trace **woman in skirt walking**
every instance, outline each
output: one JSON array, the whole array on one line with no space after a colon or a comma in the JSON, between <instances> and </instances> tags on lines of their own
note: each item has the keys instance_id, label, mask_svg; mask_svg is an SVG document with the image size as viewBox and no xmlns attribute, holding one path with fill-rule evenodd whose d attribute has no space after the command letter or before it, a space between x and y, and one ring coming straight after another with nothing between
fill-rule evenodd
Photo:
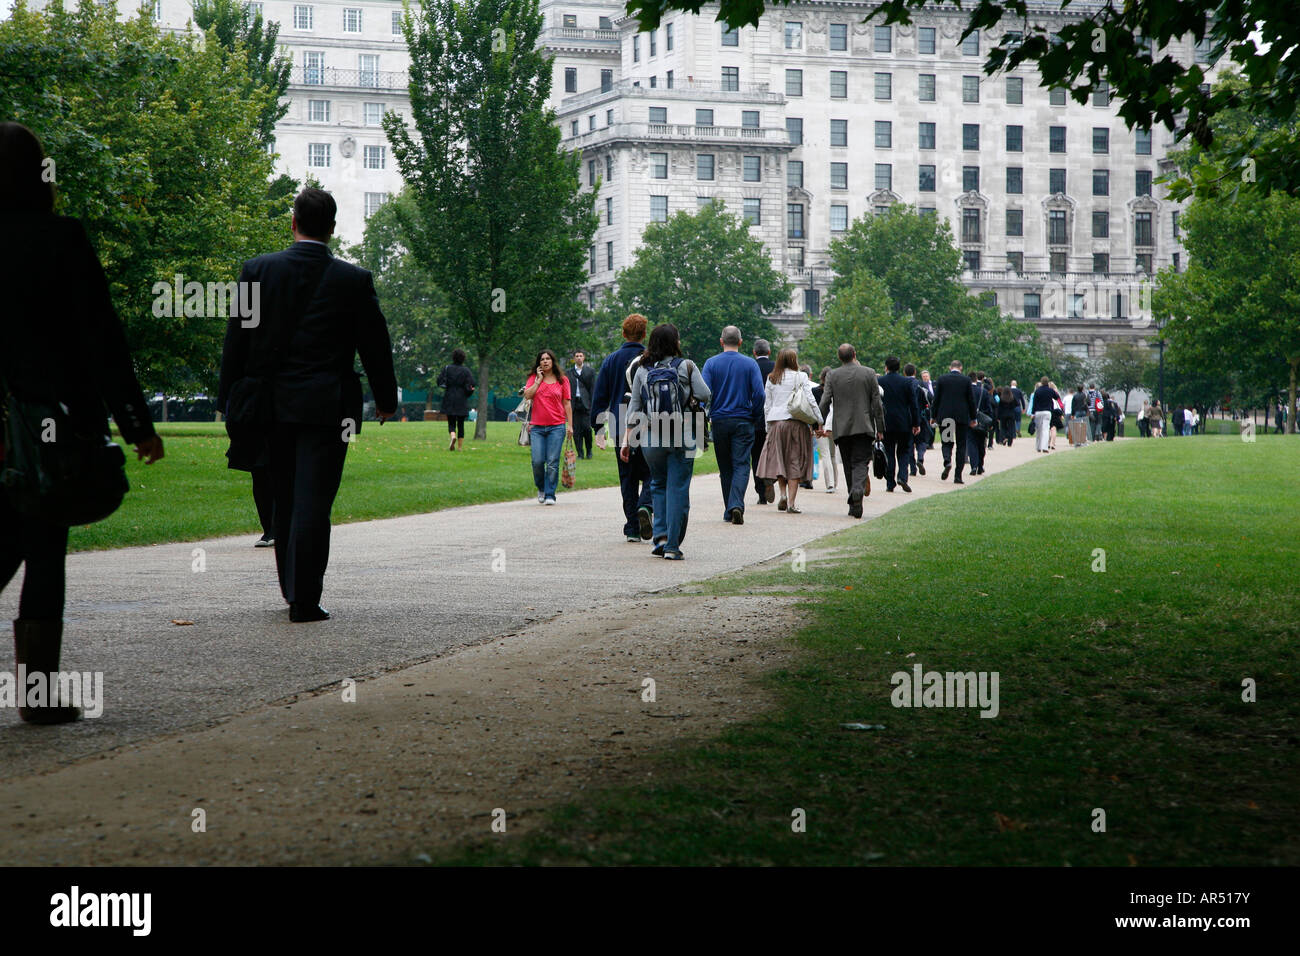
<instances>
[{"instance_id":1,"label":"woman in skirt walking","mask_svg":"<svg viewBox=\"0 0 1300 956\"><path fill-rule=\"evenodd\" d=\"M777 509L795 514L802 513L795 505L800 482L811 481L812 469L813 437L810 425L792 417L788 407L794 391L802 392L821 425L822 418L812 394L812 384L808 375L800 371L795 349L784 349L778 355L775 365L765 384L765 416L767 436L758 464L758 477L778 481L782 490Z\"/></svg>"}]
</instances>

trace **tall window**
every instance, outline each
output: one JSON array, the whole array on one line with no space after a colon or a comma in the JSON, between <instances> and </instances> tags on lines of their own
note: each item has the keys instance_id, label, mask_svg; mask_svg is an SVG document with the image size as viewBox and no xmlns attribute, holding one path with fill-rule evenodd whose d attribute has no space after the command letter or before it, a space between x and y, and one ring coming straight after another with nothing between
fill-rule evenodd
<instances>
[{"instance_id":1,"label":"tall window","mask_svg":"<svg viewBox=\"0 0 1300 956\"><path fill-rule=\"evenodd\" d=\"M651 221L656 222L666 222L668 217L668 197L661 195L652 195L650 198L650 207Z\"/></svg>"},{"instance_id":2,"label":"tall window","mask_svg":"<svg viewBox=\"0 0 1300 956\"><path fill-rule=\"evenodd\" d=\"M1066 170L1063 168L1051 168L1049 171L1049 194L1066 193Z\"/></svg>"},{"instance_id":3,"label":"tall window","mask_svg":"<svg viewBox=\"0 0 1300 956\"><path fill-rule=\"evenodd\" d=\"M848 25L840 23L833 23L829 25L829 47L832 52L842 52L847 51L848 29Z\"/></svg>"},{"instance_id":4,"label":"tall window","mask_svg":"<svg viewBox=\"0 0 1300 956\"><path fill-rule=\"evenodd\" d=\"M889 101L892 97L892 73L886 72L877 72L874 74L875 92L875 99L878 101Z\"/></svg>"},{"instance_id":5,"label":"tall window","mask_svg":"<svg viewBox=\"0 0 1300 956\"><path fill-rule=\"evenodd\" d=\"M668 161L666 152L655 152L650 154L650 160L652 172L651 174L654 179L668 179Z\"/></svg>"},{"instance_id":6,"label":"tall window","mask_svg":"<svg viewBox=\"0 0 1300 956\"><path fill-rule=\"evenodd\" d=\"M1151 196L1152 192L1152 172L1149 170L1136 170L1136 196Z\"/></svg>"},{"instance_id":7,"label":"tall window","mask_svg":"<svg viewBox=\"0 0 1300 956\"><path fill-rule=\"evenodd\" d=\"M887 53L891 52L892 44L892 28L889 26L882 26L878 25L873 28L873 50L877 53Z\"/></svg>"},{"instance_id":8,"label":"tall window","mask_svg":"<svg viewBox=\"0 0 1300 956\"><path fill-rule=\"evenodd\" d=\"M802 39L802 22L786 22L784 25L784 47L788 50L802 50L803 46Z\"/></svg>"},{"instance_id":9,"label":"tall window","mask_svg":"<svg viewBox=\"0 0 1300 956\"><path fill-rule=\"evenodd\" d=\"M367 102L363 104L363 124L367 126L381 126L384 110L383 103Z\"/></svg>"},{"instance_id":10,"label":"tall window","mask_svg":"<svg viewBox=\"0 0 1300 956\"><path fill-rule=\"evenodd\" d=\"M588 168L589 186L595 188L597 184L597 163L594 159L588 161Z\"/></svg>"},{"instance_id":11,"label":"tall window","mask_svg":"<svg viewBox=\"0 0 1300 956\"><path fill-rule=\"evenodd\" d=\"M363 87L374 88L379 86L379 56L375 54L360 54L358 60L359 70L358 85Z\"/></svg>"},{"instance_id":12,"label":"tall window","mask_svg":"<svg viewBox=\"0 0 1300 956\"><path fill-rule=\"evenodd\" d=\"M657 55L657 30L653 29L649 31L649 54L652 58Z\"/></svg>"},{"instance_id":13,"label":"tall window","mask_svg":"<svg viewBox=\"0 0 1300 956\"><path fill-rule=\"evenodd\" d=\"M800 69L785 69L785 95L790 96L803 96L803 71Z\"/></svg>"},{"instance_id":14,"label":"tall window","mask_svg":"<svg viewBox=\"0 0 1300 956\"><path fill-rule=\"evenodd\" d=\"M1110 103L1110 94L1108 84L1103 80L1094 90L1092 96L1092 105L1099 107L1109 107Z\"/></svg>"},{"instance_id":15,"label":"tall window","mask_svg":"<svg viewBox=\"0 0 1300 956\"><path fill-rule=\"evenodd\" d=\"M1092 195L1097 196L1109 196L1109 170L1093 170L1092 189Z\"/></svg>"},{"instance_id":16,"label":"tall window","mask_svg":"<svg viewBox=\"0 0 1300 956\"><path fill-rule=\"evenodd\" d=\"M1023 78L1009 75L1006 79L1006 103L1009 105L1019 105L1023 104Z\"/></svg>"},{"instance_id":17,"label":"tall window","mask_svg":"<svg viewBox=\"0 0 1300 956\"><path fill-rule=\"evenodd\" d=\"M848 147L847 136L848 121L845 119L831 119L830 124L830 145L833 147Z\"/></svg>"},{"instance_id":18,"label":"tall window","mask_svg":"<svg viewBox=\"0 0 1300 956\"><path fill-rule=\"evenodd\" d=\"M935 192L936 188L936 166L932 165L918 165L918 191L923 192Z\"/></svg>"},{"instance_id":19,"label":"tall window","mask_svg":"<svg viewBox=\"0 0 1300 956\"><path fill-rule=\"evenodd\" d=\"M674 47L674 26L671 22L665 25L665 40L666 50L672 51Z\"/></svg>"},{"instance_id":20,"label":"tall window","mask_svg":"<svg viewBox=\"0 0 1300 956\"><path fill-rule=\"evenodd\" d=\"M918 31L918 53L923 54L934 54L936 47L936 28L932 27L921 27Z\"/></svg>"},{"instance_id":21,"label":"tall window","mask_svg":"<svg viewBox=\"0 0 1300 956\"><path fill-rule=\"evenodd\" d=\"M848 185L848 164L844 162L832 162L830 165L830 183L832 189L847 189Z\"/></svg>"},{"instance_id":22,"label":"tall window","mask_svg":"<svg viewBox=\"0 0 1300 956\"><path fill-rule=\"evenodd\" d=\"M600 73L600 86L601 92L607 92L612 89L613 77L613 69L602 69Z\"/></svg>"},{"instance_id":23,"label":"tall window","mask_svg":"<svg viewBox=\"0 0 1300 956\"><path fill-rule=\"evenodd\" d=\"M1062 250L1049 253L1049 271L1058 274L1065 274L1068 270L1068 254Z\"/></svg>"},{"instance_id":24,"label":"tall window","mask_svg":"<svg viewBox=\"0 0 1300 956\"><path fill-rule=\"evenodd\" d=\"M964 269L971 272L975 272L979 271L981 258L979 250L963 250L962 255Z\"/></svg>"},{"instance_id":25,"label":"tall window","mask_svg":"<svg viewBox=\"0 0 1300 956\"><path fill-rule=\"evenodd\" d=\"M1134 241L1136 246L1150 246L1154 245L1152 212L1137 212L1135 219Z\"/></svg>"},{"instance_id":26,"label":"tall window","mask_svg":"<svg viewBox=\"0 0 1300 956\"><path fill-rule=\"evenodd\" d=\"M739 91L739 67L732 66L730 67L724 66L721 70L721 88L725 91Z\"/></svg>"},{"instance_id":27,"label":"tall window","mask_svg":"<svg viewBox=\"0 0 1300 956\"><path fill-rule=\"evenodd\" d=\"M314 51L304 51L303 57L304 71L304 84L309 85L321 85L324 81L323 73L324 67L324 52Z\"/></svg>"},{"instance_id":28,"label":"tall window","mask_svg":"<svg viewBox=\"0 0 1300 956\"><path fill-rule=\"evenodd\" d=\"M804 179L803 174L803 161L792 160L787 163L787 172L786 183L787 187L795 187L802 188Z\"/></svg>"},{"instance_id":29,"label":"tall window","mask_svg":"<svg viewBox=\"0 0 1300 956\"><path fill-rule=\"evenodd\" d=\"M613 225L613 201L612 197L607 197L605 200L606 222L607 225Z\"/></svg>"},{"instance_id":30,"label":"tall window","mask_svg":"<svg viewBox=\"0 0 1300 956\"><path fill-rule=\"evenodd\" d=\"M1105 253L1093 253L1093 273L1098 274L1106 274L1110 272L1109 254Z\"/></svg>"},{"instance_id":31,"label":"tall window","mask_svg":"<svg viewBox=\"0 0 1300 956\"><path fill-rule=\"evenodd\" d=\"M920 149L932 150L936 148L936 124L933 122L922 122L918 124L918 145Z\"/></svg>"},{"instance_id":32,"label":"tall window","mask_svg":"<svg viewBox=\"0 0 1300 956\"><path fill-rule=\"evenodd\" d=\"M830 207L830 230L834 233L847 231L848 226L848 206L841 204L832 204Z\"/></svg>"},{"instance_id":33,"label":"tall window","mask_svg":"<svg viewBox=\"0 0 1300 956\"><path fill-rule=\"evenodd\" d=\"M1066 224L1066 212L1062 210L1049 210L1048 233L1048 243L1055 245L1062 245L1068 243Z\"/></svg>"},{"instance_id":34,"label":"tall window","mask_svg":"<svg viewBox=\"0 0 1300 956\"><path fill-rule=\"evenodd\" d=\"M882 163L877 163L875 166L875 188L878 190L892 190L892 164Z\"/></svg>"},{"instance_id":35,"label":"tall window","mask_svg":"<svg viewBox=\"0 0 1300 956\"><path fill-rule=\"evenodd\" d=\"M721 22L721 46L726 47L738 47L739 33L737 29L730 28L727 24Z\"/></svg>"},{"instance_id":36,"label":"tall window","mask_svg":"<svg viewBox=\"0 0 1300 956\"><path fill-rule=\"evenodd\" d=\"M1137 155L1151 155L1152 147L1152 135L1150 130L1144 130L1138 129L1135 133L1135 151Z\"/></svg>"},{"instance_id":37,"label":"tall window","mask_svg":"<svg viewBox=\"0 0 1300 956\"><path fill-rule=\"evenodd\" d=\"M761 157L757 156L743 156L743 181L748 182L757 182L761 181Z\"/></svg>"},{"instance_id":38,"label":"tall window","mask_svg":"<svg viewBox=\"0 0 1300 956\"><path fill-rule=\"evenodd\" d=\"M1053 153L1062 153L1066 152L1066 127L1060 126L1051 126L1049 129L1049 151Z\"/></svg>"},{"instance_id":39,"label":"tall window","mask_svg":"<svg viewBox=\"0 0 1300 956\"><path fill-rule=\"evenodd\" d=\"M577 91L577 68L566 68L564 72L565 91L569 93L573 93Z\"/></svg>"},{"instance_id":40,"label":"tall window","mask_svg":"<svg viewBox=\"0 0 1300 956\"><path fill-rule=\"evenodd\" d=\"M1109 238L1109 212L1104 210L1095 210L1092 214L1092 238Z\"/></svg>"},{"instance_id":41,"label":"tall window","mask_svg":"<svg viewBox=\"0 0 1300 956\"><path fill-rule=\"evenodd\" d=\"M874 121L874 140L876 148L892 148L892 121Z\"/></svg>"},{"instance_id":42,"label":"tall window","mask_svg":"<svg viewBox=\"0 0 1300 956\"><path fill-rule=\"evenodd\" d=\"M962 77L963 103L979 103L979 76L966 75Z\"/></svg>"},{"instance_id":43,"label":"tall window","mask_svg":"<svg viewBox=\"0 0 1300 956\"><path fill-rule=\"evenodd\" d=\"M358 8L344 8L342 12L343 21L342 28L344 33L362 33L362 10Z\"/></svg>"},{"instance_id":44,"label":"tall window","mask_svg":"<svg viewBox=\"0 0 1300 956\"><path fill-rule=\"evenodd\" d=\"M797 203L787 203L787 230L789 238L804 238L804 205Z\"/></svg>"},{"instance_id":45,"label":"tall window","mask_svg":"<svg viewBox=\"0 0 1300 956\"><path fill-rule=\"evenodd\" d=\"M640 35L633 35L632 42L633 62L640 62Z\"/></svg>"},{"instance_id":46,"label":"tall window","mask_svg":"<svg viewBox=\"0 0 1300 956\"><path fill-rule=\"evenodd\" d=\"M1093 154L1105 154L1109 152L1110 131L1109 128L1093 128L1092 134L1093 150Z\"/></svg>"},{"instance_id":47,"label":"tall window","mask_svg":"<svg viewBox=\"0 0 1300 956\"><path fill-rule=\"evenodd\" d=\"M1006 235L1010 237L1018 237L1023 236L1023 211L1018 209L1008 209L1006 212Z\"/></svg>"},{"instance_id":48,"label":"tall window","mask_svg":"<svg viewBox=\"0 0 1300 956\"><path fill-rule=\"evenodd\" d=\"M1025 293L1024 298L1024 314L1025 318L1041 318L1041 298L1039 293Z\"/></svg>"},{"instance_id":49,"label":"tall window","mask_svg":"<svg viewBox=\"0 0 1300 956\"><path fill-rule=\"evenodd\" d=\"M293 24L295 29L305 31L314 29L314 8L309 5L294 5L293 10Z\"/></svg>"},{"instance_id":50,"label":"tall window","mask_svg":"<svg viewBox=\"0 0 1300 956\"><path fill-rule=\"evenodd\" d=\"M802 137L803 123L802 118L791 117L787 117L786 122L786 126L789 142L794 145L802 145Z\"/></svg>"},{"instance_id":51,"label":"tall window","mask_svg":"<svg viewBox=\"0 0 1300 956\"><path fill-rule=\"evenodd\" d=\"M1008 125L1006 128L1006 150L1009 152L1019 152L1023 151L1023 126L1019 125Z\"/></svg>"},{"instance_id":52,"label":"tall window","mask_svg":"<svg viewBox=\"0 0 1300 956\"><path fill-rule=\"evenodd\" d=\"M978 56L980 52L980 40L978 31L974 31L962 40L961 47L961 51L964 56Z\"/></svg>"},{"instance_id":53,"label":"tall window","mask_svg":"<svg viewBox=\"0 0 1300 956\"><path fill-rule=\"evenodd\" d=\"M963 166L962 172L963 192L979 192L979 187L980 171L978 166Z\"/></svg>"},{"instance_id":54,"label":"tall window","mask_svg":"<svg viewBox=\"0 0 1300 956\"><path fill-rule=\"evenodd\" d=\"M932 74L918 74L918 99L923 102L934 102L936 99L936 76Z\"/></svg>"},{"instance_id":55,"label":"tall window","mask_svg":"<svg viewBox=\"0 0 1300 956\"><path fill-rule=\"evenodd\" d=\"M402 31L402 11L392 11L391 16L391 33L394 35L401 35Z\"/></svg>"},{"instance_id":56,"label":"tall window","mask_svg":"<svg viewBox=\"0 0 1300 956\"><path fill-rule=\"evenodd\" d=\"M743 213L745 221L751 225L761 225L761 199L757 198L745 198L743 201Z\"/></svg>"},{"instance_id":57,"label":"tall window","mask_svg":"<svg viewBox=\"0 0 1300 956\"><path fill-rule=\"evenodd\" d=\"M1023 194L1023 167L1006 167L1006 192L1009 194Z\"/></svg>"},{"instance_id":58,"label":"tall window","mask_svg":"<svg viewBox=\"0 0 1300 956\"><path fill-rule=\"evenodd\" d=\"M962 210L962 242L981 242L980 220L981 214L979 209L967 208Z\"/></svg>"},{"instance_id":59,"label":"tall window","mask_svg":"<svg viewBox=\"0 0 1300 956\"><path fill-rule=\"evenodd\" d=\"M979 124L963 124L962 131L963 150L972 151L978 151L980 147L980 129Z\"/></svg>"},{"instance_id":60,"label":"tall window","mask_svg":"<svg viewBox=\"0 0 1300 956\"><path fill-rule=\"evenodd\" d=\"M830 73L830 94L831 98L847 98L847 71L837 70L832 70Z\"/></svg>"},{"instance_id":61,"label":"tall window","mask_svg":"<svg viewBox=\"0 0 1300 956\"><path fill-rule=\"evenodd\" d=\"M714 179L715 159L714 155L710 154L700 154L696 156L697 162L697 180L711 181Z\"/></svg>"}]
</instances>

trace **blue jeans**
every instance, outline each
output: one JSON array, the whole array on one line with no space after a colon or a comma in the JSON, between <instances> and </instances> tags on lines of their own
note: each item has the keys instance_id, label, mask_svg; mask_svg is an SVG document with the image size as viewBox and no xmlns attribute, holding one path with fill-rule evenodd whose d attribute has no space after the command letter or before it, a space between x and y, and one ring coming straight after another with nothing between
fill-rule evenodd
<instances>
[{"instance_id":1,"label":"blue jeans","mask_svg":"<svg viewBox=\"0 0 1300 956\"><path fill-rule=\"evenodd\" d=\"M721 488L724 499L724 510L729 513L734 507L744 511L744 495L749 483L750 469L750 457L754 440L754 427L751 419L728 417L713 420L712 427L716 458L718 462Z\"/></svg>"},{"instance_id":2,"label":"blue jeans","mask_svg":"<svg viewBox=\"0 0 1300 956\"><path fill-rule=\"evenodd\" d=\"M656 542L664 540L666 551L678 551L685 532L689 507L689 490L695 459L686 457L686 449L680 448L643 447L643 453L651 474L651 494L653 502L653 537Z\"/></svg>"},{"instance_id":3,"label":"blue jeans","mask_svg":"<svg viewBox=\"0 0 1300 956\"><path fill-rule=\"evenodd\" d=\"M531 455L534 481L538 491L546 498L555 498L558 481L560 461L566 430L564 423L550 426L532 426L530 433Z\"/></svg>"}]
</instances>

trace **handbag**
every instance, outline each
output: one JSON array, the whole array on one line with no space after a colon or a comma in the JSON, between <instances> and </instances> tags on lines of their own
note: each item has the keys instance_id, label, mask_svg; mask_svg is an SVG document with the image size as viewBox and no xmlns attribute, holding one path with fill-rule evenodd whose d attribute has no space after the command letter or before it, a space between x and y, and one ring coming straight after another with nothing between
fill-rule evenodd
<instances>
[{"instance_id":1,"label":"handbag","mask_svg":"<svg viewBox=\"0 0 1300 956\"><path fill-rule=\"evenodd\" d=\"M519 435L517 441L518 445L526 447L531 446L531 401L525 399L516 410L517 415L522 419Z\"/></svg>"},{"instance_id":2,"label":"handbag","mask_svg":"<svg viewBox=\"0 0 1300 956\"><path fill-rule=\"evenodd\" d=\"M58 402L22 399L6 389L5 454L1 481L13 508L23 515L57 527L70 527L99 521L116 511L130 487L125 472L125 454L106 432L97 429L88 434L79 430Z\"/></svg>"},{"instance_id":3,"label":"handbag","mask_svg":"<svg viewBox=\"0 0 1300 956\"><path fill-rule=\"evenodd\" d=\"M883 442L877 439L873 444L872 459L872 466L873 474L876 479L885 479L888 469L888 464Z\"/></svg>"},{"instance_id":4,"label":"handbag","mask_svg":"<svg viewBox=\"0 0 1300 956\"><path fill-rule=\"evenodd\" d=\"M806 377L801 373L797 373L799 377L787 403L787 410L791 418L810 425L816 426L821 424L821 419L817 410L805 393L803 387Z\"/></svg>"},{"instance_id":5,"label":"handbag","mask_svg":"<svg viewBox=\"0 0 1300 956\"><path fill-rule=\"evenodd\" d=\"M566 438L563 456L563 465L560 477L562 486L566 488L573 488L575 483L577 455L572 438Z\"/></svg>"}]
</instances>

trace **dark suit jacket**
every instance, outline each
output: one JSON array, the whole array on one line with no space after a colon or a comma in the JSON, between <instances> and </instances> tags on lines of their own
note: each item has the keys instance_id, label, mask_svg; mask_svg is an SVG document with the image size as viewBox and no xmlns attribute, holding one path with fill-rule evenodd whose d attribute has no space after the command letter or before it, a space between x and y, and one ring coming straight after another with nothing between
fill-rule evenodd
<instances>
[{"instance_id":1,"label":"dark suit jacket","mask_svg":"<svg viewBox=\"0 0 1300 956\"><path fill-rule=\"evenodd\" d=\"M832 424L833 437L837 440L854 435L865 434L873 437L882 434L885 428L885 417L876 373L869 367L854 362L831 370L828 374L819 405L824 420L827 410L834 406L834 418Z\"/></svg>"},{"instance_id":2,"label":"dark suit jacket","mask_svg":"<svg viewBox=\"0 0 1300 956\"><path fill-rule=\"evenodd\" d=\"M629 364L641 355L645 348L643 343L625 341L618 349L607 356L602 363L596 381L591 409L592 424L596 429L608 425L607 434L614 435L616 443L622 440L622 417L625 413L625 402L627 398L626 370Z\"/></svg>"},{"instance_id":3,"label":"dark suit jacket","mask_svg":"<svg viewBox=\"0 0 1300 956\"><path fill-rule=\"evenodd\" d=\"M940 425L946 420L951 419L960 425L969 425L975 418L977 403L974 384L967 374L954 370L946 373L934 381L935 389L932 416Z\"/></svg>"},{"instance_id":4,"label":"dark suit jacket","mask_svg":"<svg viewBox=\"0 0 1300 956\"><path fill-rule=\"evenodd\" d=\"M571 366L567 372L570 382L570 386L573 411L590 411L593 397L596 379L596 370L588 363L584 363L583 367L580 372L575 366Z\"/></svg>"},{"instance_id":5,"label":"dark suit jacket","mask_svg":"<svg viewBox=\"0 0 1300 956\"><path fill-rule=\"evenodd\" d=\"M759 367L761 379L765 387L769 377L775 366L774 360L770 356L754 357ZM759 401L753 421L755 428L765 431L766 427L765 411L762 402Z\"/></svg>"},{"instance_id":6,"label":"dark suit jacket","mask_svg":"<svg viewBox=\"0 0 1300 956\"><path fill-rule=\"evenodd\" d=\"M276 422L284 423L340 426L350 419L359 433L362 414L362 389L353 365L359 352L378 411L393 411L397 405L397 389L390 338L369 271L335 258L324 244L300 241L285 250L257 257L245 263L239 281L260 283L260 313L256 327L245 328L237 315L229 320L224 347L217 408L225 412L232 384L247 376L263 377L274 372L273 412ZM274 365L275 344L282 340L296 306L302 315L291 335L277 371Z\"/></svg>"},{"instance_id":7,"label":"dark suit jacket","mask_svg":"<svg viewBox=\"0 0 1300 956\"><path fill-rule=\"evenodd\" d=\"M913 381L897 372L889 372L878 379L879 386L885 391L883 397L885 430L891 432L908 432L919 424L917 401L917 391Z\"/></svg>"},{"instance_id":8,"label":"dark suit jacket","mask_svg":"<svg viewBox=\"0 0 1300 956\"><path fill-rule=\"evenodd\" d=\"M107 433L107 413L110 409L127 444L136 444L155 435L148 408L132 367L123 328L113 306L103 269L79 220L51 214L24 213L0 215L0 278L6 299L0 314L0 370L11 389L21 398L62 402L76 427Z\"/></svg>"},{"instance_id":9,"label":"dark suit jacket","mask_svg":"<svg viewBox=\"0 0 1300 956\"><path fill-rule=\"evenodd\" d=\"M469 399L476 387L473 373L469 368L463 365L452 364L445 367L440 373L436 382L437 386L445 390L440 406L441 413L448 416L465 417L469 415Z\"/></svg>"}]
</instances>

